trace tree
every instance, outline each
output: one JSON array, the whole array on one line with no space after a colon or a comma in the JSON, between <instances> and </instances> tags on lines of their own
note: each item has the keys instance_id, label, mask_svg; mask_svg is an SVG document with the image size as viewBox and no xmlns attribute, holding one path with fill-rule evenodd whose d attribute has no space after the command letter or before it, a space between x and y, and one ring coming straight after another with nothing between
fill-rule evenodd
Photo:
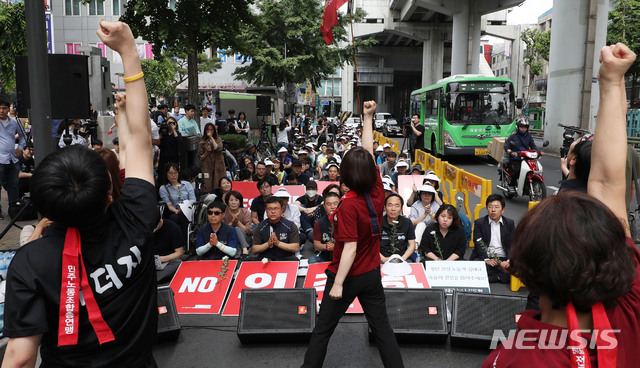
<instances>
[{"instance_id":1,"label":"tree","mask_svg":"<svg viewBox=\"0 0 640 368\"><path fill-rule=\"evenodd\" d=\"M317 0L261 0L257 3L258 15L255 17L253 27L243 29L240 38L243 47L252 58L252 62L236 69L234 73L238 78L263 86L289 87L291 83L304 83L308 80L314 90L328 75L335 73L335 68L347 62L352 63L355 51L348 37L346 26L349 21L348 17L339 17L339 25L333 28L334 45L328 46L324 41L320 28L323 13L323 9ZM356 39L356 49L369 47L376 42L372 39L364 40ZM364 12L358 11L355 16L357 20L364 16ZM293 93L286 93L288 97Z\"/></svg>"},{"instance_id":2,"label":"tree","mask_svg":"<svg viewBox=\"0 0 640 368\"><path fill-rule=\"evenodd\" d=\"M167 96L173 96L178 86L188 78L187 60L187 56L184 54L173 55L167 52L165 52L155 59L150 59L142 60L142 69L145 75L145 84L148 92L155 95L160 94ZM216 57L209 58L203 54L198 54L198 72L214 72L221 67L220 59Z\"/></svg>"},{"instance_id":3,"label":"tree","mask_svg":"<svg viewBox=\"0 0 640 368\"><path fill-rule=\"evenodd\" d=\"M186 55L188 83L188 99L190 103L198 104L198 57L207 47L239 49L236 39L242 28L248 27L252 17L249 8L250 0L176 0L175 7L167 7L167 0L130 0L126 6L126 11L120 19L130 25L134 34L153 44L154 54L161 54L162 48L174 53Z\"/></svg>"},{"instance_id":4,"label":"tree","mask_svg":"<svg viewBox=\"0 0 640 368\"><path fill-rule=\"evenodd\" d=\"M26 27L24 2L13 4L0 3L0 95L13 92L15 88L16 80L14 68L15 66L15 56L20 55L27 55Z\"/></svg>"},{"instance_id":5,"label":"tree","mask_svg":"<svg viewBox=\"0 0 640 368\"><path fill-rule=\"evenodd\" d=\"M529 84L527 90L526 98L524 102L523 111L525 111L528 107L532 89L534 78L542 73L544 69L544 61L549 62L550 38L551 30L543 31L533 28L522 30L520 38L525 44L525 49L523 55L524 65L529 68Z\"/></svg>"},{"instance_id":6,"label":"tree","mask_svg":"<svg viewBox=\"0 0 640 368\"><path fill-rule=\"evenodd\" d=\"M609 19L607 37L607 43L610 44L621 42L625 44L633 51L637 54L640 54L640 1L636 0L614 0L614 10L609 12ZM630 80L632 85L630 99L633 105L636 99L638 79L640 78L640 58L636 60L629 70L627 75Z\"/></svg>"}]
</instances>

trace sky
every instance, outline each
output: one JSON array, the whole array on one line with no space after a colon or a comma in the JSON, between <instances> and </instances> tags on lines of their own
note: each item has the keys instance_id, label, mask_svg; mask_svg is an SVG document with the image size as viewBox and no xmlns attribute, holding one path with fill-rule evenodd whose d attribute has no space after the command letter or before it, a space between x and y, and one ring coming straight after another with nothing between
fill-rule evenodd
<instances>
[{"instance_id":1,"label":"sky","mask_svg":"<svg viewBox=\"0 0 640 368\"><path fill-rule=\"evenodd\" d=\"M507 24L511 25L522 24L537 24L537 20L539 16L548 10L553 7L553 0L526 0L521 6L517 7L511 8L512 11L508 14Z\"/></svg>"}]
</instances>

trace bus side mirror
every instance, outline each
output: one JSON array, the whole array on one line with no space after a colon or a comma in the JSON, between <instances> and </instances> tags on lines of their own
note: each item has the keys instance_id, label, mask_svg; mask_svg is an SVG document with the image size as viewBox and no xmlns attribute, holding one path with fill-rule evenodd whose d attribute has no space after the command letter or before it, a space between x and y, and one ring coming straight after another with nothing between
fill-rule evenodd
<instances>
[{"instance_id":1,"label":"bus side mirror","mask_svg":"<svg viewBox=\"0 0 640 368\"><path fill-rule=\"evenodd\" d=\"M522 109L524 105L523 99L517 99L516 101L516 105L517 109Z\"/></svg>"}]
</instances>

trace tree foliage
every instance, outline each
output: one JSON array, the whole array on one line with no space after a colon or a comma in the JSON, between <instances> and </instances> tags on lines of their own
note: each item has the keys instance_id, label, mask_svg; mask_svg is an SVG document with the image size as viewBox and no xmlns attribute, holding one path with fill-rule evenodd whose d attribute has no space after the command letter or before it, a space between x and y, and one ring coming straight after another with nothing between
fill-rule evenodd
<instances>
[{"instance_id":1,"label":"tree foliage","mask_svg":"<svg viewBox=\"0 0 640 368\"><path fill-rule=\"evenodd\" d=\"M607 37L607 43L610 44L621 42L625 44L633 51L637 54L640 54L640 1L636 0L614 0L614 10L609 12L609 19ZM637 83L640 76L640 58L636 60L627 73L628 78L632 80L631 101L635 101L636 97Z\"/></svg>"},{"instance_id":2,"label":"tree foliage","mask_svg":"<svg viewBox=\"0 0 640 368\"><path fill-rule=\"evenodd\" d=\"M126 6L126 11L120 19L130 25L135 35L153 44L154 54L159 55L162 49L166 49L173 53L186 55L188 74L188 102L197 104L198 82L198 56L208 47L228 49L232 48L240 51L236 39L241 30L248 26L247 21L253 19L249 10L250 0L176 0L175 10L167 6L168 0L129 0Z\"/></svg>"},{"instance_id":3,"label":"tree foliage","mask_svg":"<svg viewBox=\"0 0 640 368\"><path fill-rule=\"evenodd\" d=\"M339 25L333 28L334 44L329 46L324 41L320 28L323 12L323 8L318 0L260 0L257 4L258 13L255 17L253 27L243 28L240 38L243 48L252 56L252 62L237 69L234 73L238 78L264 86L272 86L281 87L288 83L302 83L308 80L314 88L320 85L321 80L334 73L336 68L345 62L353 62L353 50L346 28L349 21L348 17L339 16ZM356 48L367 48L376 42L372 39L364 40L356 39ZM364 16L364 12L360 11L354 16L359 19Z\"/></svg>"},{"instance_id":4,"label":"tree foliage","mask_svg":"<svg viewBox=\"0 0 640 368\"><path fill-rule=\"evenodd\" d=\"M530 99L532 86L535 77L543 73L545 62L549 62L550 42L551 30L541 31L535 28L530 28L522 31L520 37L520 38L525 44L525 49L523 53L523 62L529 71L529 85L524 105L526 110Z\"/></svg>"},{"instance_id":5,"label":"tree foliage","mask_svg":"<svg viewBox=\"0 0 640 368\"><path fill-rule=\"evenodd\" d=\"M142 68L145 75L145 82L147 90L150 94L156 95L163 94L166 96L172 96L176 91L178 86L188 79L187 58L186 54L171 54L166 52L153 59L142 60ZM198 54L198 72L214 72L221 67L220 59L216 57L209 58L203 54Z\"/></svg>"},{"instance_id":6,"label":"tree foliage","mask_svg":"<svg viewBox=\"0 0 640 368\"><path fill-rule=\"evenodd\" d=\"M15 63L15 56L27 54L25 10L24 3L20 2L21 3L11 4L0 3L0 95L3 91L6 93L10 93L14 91L16 82L14 69Z\"/></svg>"}]
</instances>

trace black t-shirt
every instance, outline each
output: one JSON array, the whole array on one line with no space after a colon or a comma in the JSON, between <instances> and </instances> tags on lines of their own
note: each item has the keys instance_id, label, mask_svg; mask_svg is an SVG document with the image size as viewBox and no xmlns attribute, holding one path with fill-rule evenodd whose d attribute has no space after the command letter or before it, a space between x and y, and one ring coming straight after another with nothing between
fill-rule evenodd
<instances>
[{"instance_id":1,"label":"black t-shirt","mask_svg":"<svg viewBox=\"0 0 640 368\"><path fill-rule=\"evenodd\" d=\"M220 135L229 133L228 132L228 125L227 120L222 118L219 118L215 120L216 127L217 126L219 136Z\"/></svg>"},{"instance_id":2,"label":"black t-shirt","mask_svg":"<svg viewBox=\"0 0 640 368\"><path fill-rule=\"evenodd\" d=\"M419 124L414 128L423 134L419 136L414 135L414 136L416 140L414 148L415 149L425 150L424 142L425 136L425 128L423 125Z\"/></svg>"},{"instance_id":3,"label":"black t-shirt","mask_svg":"<svg viewBox=\"0 0 640 368\"><path fill-rule=\"evenodd\" d=\"M99 346L96 335L88 319L86 307L80 306L78 345L57 347L58 337L59 307L61 290L62 258L66 228L53 224L44 237L29 243L17 251L8 271L4 320L4 334L9 337L24 337L42 334L40 351L44 367L146 367L153 363L152 346L157 330L157 298L156 273L151 243L152 231L160 218L156 206L156 191L153 185L140 179L126 178L120 198L111 204L107 212L97 217L90 226L80 229L83 258L90 284L103 317L115 336L115 340Z\"/></svg>"},{"instance_id":4,"label":"black t-shirt","mask_svg":"<svg viewBox=\"0 0 640 368\"><path fill-rule=\"evenodd\" d=\"M323 202L323 198L320 194L319 196L317 193L313 200L309 199L310 198L306 195L300 197L296 200L305 208L311 208L315 207L319 205Z\"/></svg>"},{"instance_id":5,"label":"black t-shirt","mask_svg":"<svg viewBox=\"0 0 640 368\"><path fill-rule=\"evenodd\" d=\"M258 221L262 221L264 218L264 214L266 210L266 205L264 201L264 199L261 195L253 199L250 209L251 212L257 212L258 217Z\"/></svg>"},{"instance_id":6,"label":"black t-shirt","mask_svg":"<svg viewBox=\"0 0 640 368\"><path fill-rule=\"evenodd\" d=\"M18 155L18 163L20 167L21 172L29 173L33 173L35 169L35 162L33 157L27 160L25 159L23 155ZM29 192L30 178L19 178L19 194L21 198L25 193Z\"/></svg>"},{"instance_id":7,"label":"black t-shirt","mask_svg":"<svg viewBox=\"0 0 640 368\"><path fill-rule=\"evenodd\" d=\"M396 250L394 253L391 246L392 224L389 224L387 216L383 217L382 232L380 238L380 253L387 258L393 254L404 255L409 245L409 240L415 240L415 232L411 220L403 216L399 216L396 231Z\"/></svg>"},{"instance_id":8,"label":"black t-shirt","mask_svg":"<svg viewBox=\"0 0 640 368\"><path fill-rule=\"evenodd\" d=\"M174 221L165 218L163 221L163 226L153 233L153 246L154 254L160 256L165 256L174 253L175 249L183 247L184 241L180 228Z\"/></svg>"}]
</instances>

